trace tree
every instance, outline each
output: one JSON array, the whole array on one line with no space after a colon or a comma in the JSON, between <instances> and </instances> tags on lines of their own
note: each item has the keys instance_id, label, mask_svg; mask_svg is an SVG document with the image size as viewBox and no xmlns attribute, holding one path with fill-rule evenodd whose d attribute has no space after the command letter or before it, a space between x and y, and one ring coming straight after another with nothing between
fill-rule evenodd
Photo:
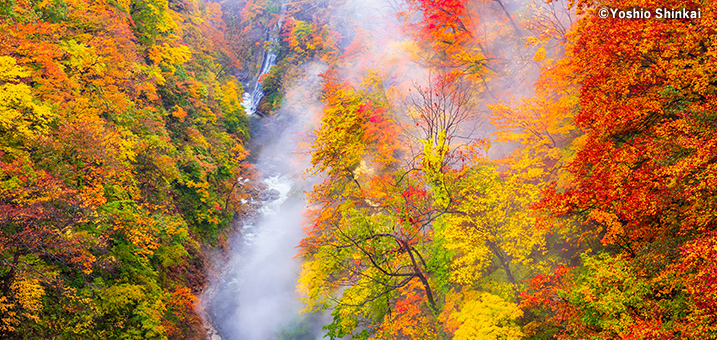
<instances>
[{"instance_id":1,"label":"tree","mask_svg":"<svg viewBox=\"0 0 717 340\"><path fill-rule=\"evenodd\" d=\"M354 334L361 321L380 322L389 311L397 290L416 279L421 282L430 305L436 308L426 271L426 263L416 246L419 236L412 223L394 214L394 206L405 183L396 184L390 171L395 164L396 136L390 134L396 127L379 88L373 88L361 94L345 84L336 84L336 79L328 72L324 88L325 107L321 127L313 144L314 150L312 160L316 172L325 174L326 180L310 193L311 200L318 208L313 215L313 226L308 231L308 237L302 241L302 253L306 260L301 278L309 305L322 309L329 307L337 288L345 287L333 309L334 322L328 326L330 337L337 338L352 334L357 337L368 337L368 330Z\"/></svg>"},{"instance_id":2,"label":"tree","mask_svg":"<svg viewBox=\"0 0 717 340\"><path fill-rule=\"evenodd\" d=\"M579 109L574 121L584 135L572 143L575 153L565 160L565 168L570 172L545 190L544 199L537 207L555 218L549 221L559 230L579 229L579 242L596 240L592 247L606 252L595 256L582 255L580 266L567 275L563 268L558 268L553 278L537 277L534 282L539 283L536 292L550 296L542 300L544 309L534 312L538 320L552 320L549 324L560 328L559 337L564 339L592 337L642 339L697 338L711 335L712 330L700 321L700 309L693 305L689 287L695 284L694 277L679 269L693 245L706 243L714 226L713 190L706 188L714 181L713 152L713 127L705 123L712 106L710 86L702 80L714 72L713 60L705 54L714 48L703 39L714 34L714 28L699 21L659 21L651 20L627 21L598 19L593 6L621 8L648 6L638 1L626 4L600 1L579 3L577 9L587 14L578 21L573 35L575 44L567 50L575 82L582 84L577 101ZM704 289L701 296L709 296L709 289ZM567 218L578 223L562 223Z\"/></svg>"},{"instance_id":3,"label":"tree","mask_svg":"<svg viewBox=\"0 0 717 340\"><path fill-rule=\"evenodd\" d=\"M471 132L462 126L473 117L466 86L454 86L444 78L431 83L429 88L416 88L416 95L407 101L409 115L416 123L403 129L410 135L400 136L381 87L374 85L364 92L358 92L346 84L338 85L332 73L327 73L324 89L325 108L321 128L317 131L312 162L316 170L327 178L313 189L310 196L316 208L312 213L312 225L307 230L308 236L302 243L302 255L306 258L301 281L310 308L333 308L334 322L328 326L330 337L354 336L359 338L384 334L406 335L406 319L391 317L397 308L408 308L409 301L413 302L412 310L430 323L440 308L436 287L435 271L443 250L432 245L437 221L444 215L452 212L456 204L451 189L455 186L447 181L449 174L459 161L457 150L465 148ZM414 304L425 298L427 309L422 309ZM406 155L402 165L396 157L402 154ZM404 138L408 148L398 146Z\"/></svg>"},{"instance_id":4,"label":"tree","mask_svg":"<svg viewBox=\"0 0 717 340\"><path fill-rule=\"evenodd\" d=\"M424 62L431 67L444 72L449 72L473 83L477 93L484 93L496 98L502 90L513 86L518 80L528 78L515 71L523 73L533 73L528 69L532 66L523 59L524 47L521 30L502 1L476 1L454 0L428 1L424 0L410 0L406 11L399 13L406 25L408 35L412 36L425 52L421 54ZM523 84L529 86L533 84Z\"/></svg>"},{"instance_id":5,"label":"tree","mask_svg":"<svg viewBox=\"0 0 717 340\"><path fill-rule=\"evenodd\" d=\"M15 2L2 5L3 15L0 45L0 337L11 339L38 338L68 339L117 338L133 339L179 337L201 328L191 307L192 293L186 287L202 284L190 272L200 273L199 243L212 243L233 214L236 176L246 169L239 164L248 155L236 133L246 129L239 106L236 80L225 71L226 49L218 6L193 2L73 1Z\"/></svg>"},{"instance_id":6,"label":"tree","mask_svg":"<svg viewBox=\"0 0 717 340\"><path fill-rule=\"evenodd\" d=\"M538 187L530 182L534 181L530 169L508 168L501 174L485 160L475 159L473 163L461 171L454 195L457 204L455 210L458 212L446 217L444 226L439 235L446 240L445 247L456 254L451 264L451 280L457 284L473 286L488 276L498 276L486 285L489 290L504 297L509 301L516 301L523 287L522 280L532 274L542 272L548 265L543 256L546 252L546 230L536 228L535 217L529 206L538 200L539 192Z\"/></svg>"},{"instance_id":7,"label":"tree","mask_svg":"<svg viewBox=\"0 0 717 340\"><path fill-rule=\"evenodd\" d=\"M0 150L6 158L22 155L21 149L29 139L37 138L39 134L47 133L52 114L48 107L39 104L32 98L31 87L21 81L22 79L30 76L30 72L18 64L15 58L7 56L0 56L0 133L1 139Z\"/></svg>"}]
</instances>

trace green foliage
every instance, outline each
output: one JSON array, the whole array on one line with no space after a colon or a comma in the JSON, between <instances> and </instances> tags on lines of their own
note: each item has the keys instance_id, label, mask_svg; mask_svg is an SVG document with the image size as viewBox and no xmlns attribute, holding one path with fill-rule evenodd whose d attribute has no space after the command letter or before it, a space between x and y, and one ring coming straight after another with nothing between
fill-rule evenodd
<instances>
[{"instance_id":1,"label":"green foliage","mask_svg":"<svg viewBox=\"0 0 717 340\"><path fill-rule=\"evenodd\" d=\"M565 293L562 297L582 311L581 320L588 328L603 329L614 334L625 334L634 322L635 315L631 312L645 310L649 301L646 296L652 293L651 285L639 276L626 259L612 256L603 253L596 256L582 255L583 265L575 281L573 290Z\"/></svg>"}]
</instances>

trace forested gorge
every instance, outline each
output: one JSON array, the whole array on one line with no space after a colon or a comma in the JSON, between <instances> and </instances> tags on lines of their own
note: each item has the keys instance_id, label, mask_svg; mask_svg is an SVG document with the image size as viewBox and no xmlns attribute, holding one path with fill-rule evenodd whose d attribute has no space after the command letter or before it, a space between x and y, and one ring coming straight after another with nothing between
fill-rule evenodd
<instances>
[{"instance_id":1,"label":"forested gorge","mask_svg":"<svg viewBox=\"0 0 717 340\"><path fill-rule=\"evenodd\" d=\"M456 0L244 0L212 2L197 0L12 0L0 5L0 339L206 339L199 300L218 252L231 252L230 240L253 205L260 169L251 163L249 119L271 119L291 111L297 101L322 103L311 118L316 128L298 138L299 154L309 165L302 241L297 245L300 273L296 285L305 312L326 316L320 336L335 339L717 339L717 70L717 6L710 1L582 0L578 1ZM604 9L699 9L699 18L674 19L601 17ZM251 118L243 104L244 86L255 82L265 48L277 53L277 64L258 80L265 95ZM306 97L301 87L317 68L320 89ZM305 330L277 330L276 339L311 339ZM279 24L276 41L267 40L271 28Z\"/></svg>"},{"instance_id":2,"label":"forested gorge","mask_svg":"<svg viewBox=\"0 0 717 340\"><path fill-rule=\"evenodd\" d=\"M150 1L20 1L3 2L0 35L0 261L0 339L122 339L202 338L204 332L194 306L203 283L202 244L220 244L241 191L233 186L237 178L247 167L240 162L248 155L243 145L248 136L247 118L241 105L242 87L231 71L242 64L218 3Z\"/></svg>"}]
</instances>

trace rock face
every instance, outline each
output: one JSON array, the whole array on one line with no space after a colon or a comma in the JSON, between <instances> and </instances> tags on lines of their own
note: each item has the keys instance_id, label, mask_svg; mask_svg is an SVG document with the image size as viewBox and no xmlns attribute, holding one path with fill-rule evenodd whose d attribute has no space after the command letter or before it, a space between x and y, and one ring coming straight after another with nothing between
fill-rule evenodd
<instances>
[{"instance_id":1,"label":"rock face","mask_svg":"<svg viewBox=\"0 0 717 340\"><path fill-rule=\"evenodd\" d=\"M205 326L207 333L206 339L209 340L222 340L221 336L220 336L215 328L209 323L205 324Z\"/></svg>"},{"instance_id":2,"label":"rock face","mask_svg":"<svg viewBox=\"0 0 717 340\"><path fill-rule=\"evenodd\" d=\"M265 183L261 183L254 189L251 192L252 197L259 201L271 201L278 200L281 195L279 191L275 189L270 189Z\"/></svg>"},{"instance_id":3,"label":"rock face","mask_svg":"<svg viewBox=\"0 0 717 340\"><path fill-rule=\"evenodd\" d=\"M260 191L258 199L261 201L266 201L270 199L270 196L268 191Z\"/></svg>"}]
</instances>

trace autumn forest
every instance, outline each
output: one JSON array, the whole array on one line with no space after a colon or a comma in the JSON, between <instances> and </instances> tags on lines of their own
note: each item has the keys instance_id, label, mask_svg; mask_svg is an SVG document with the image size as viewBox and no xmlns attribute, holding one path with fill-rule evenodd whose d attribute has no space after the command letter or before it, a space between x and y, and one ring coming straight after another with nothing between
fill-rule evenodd
<instances>
[{"instance_id":1,"label":"autumn forest","mask_svg":"<svg viewBox=\"0 0 717 340\"><path fill-rule=\"evenodd\" d=\"M509 339L717 339L717 4L710 1L672 0L158 0L9 0L0 2L0 339L9 339ZM251 336L236 330L226 299L242 304L243 295L214 292L255 276L248 268L235 279L224 274L234 266L253 268L233 258L260 253L251 241L267 216L293 210L277 228L301 234L280 266L268 261L258 265L287 273L288 300L299 307L289 323L271 323L270 336ZM290 178L291 188L281 192L266 187L278 178ZM282 154L268 150L268 138L291 151ZM270 169L262 160L270 156L285 159ZM259 299L274 314L285 307ZM280 133L266 132L267 123L282 127Z\"/></svg>"}]
</instances>

